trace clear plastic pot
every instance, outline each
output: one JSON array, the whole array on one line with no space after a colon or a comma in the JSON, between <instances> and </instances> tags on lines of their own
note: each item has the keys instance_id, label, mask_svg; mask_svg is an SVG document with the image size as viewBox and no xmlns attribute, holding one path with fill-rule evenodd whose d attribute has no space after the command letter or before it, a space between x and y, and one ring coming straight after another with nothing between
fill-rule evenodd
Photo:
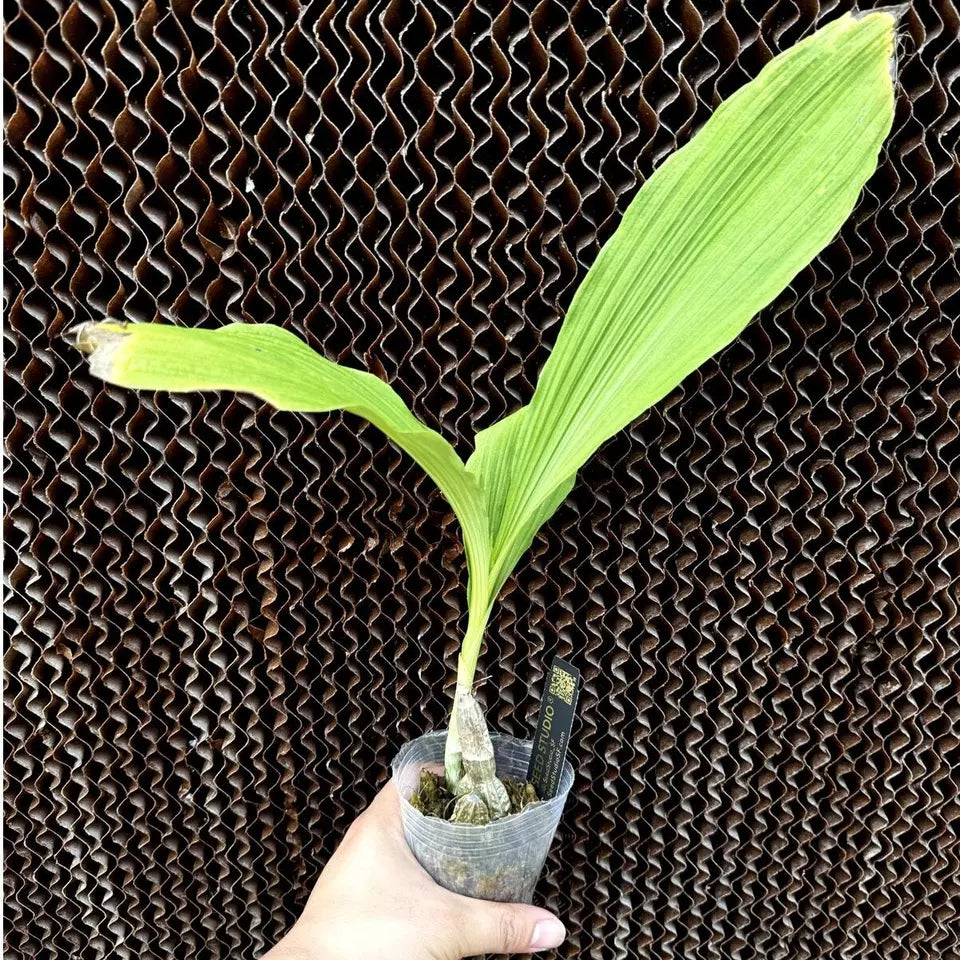
<instances>
[{"instance_id":1,"label":"clear plastic pot","mask_svg":"<svg viewBox=\"0 0 960 960\"><path fill-rule=\"evenodd\" d=\"M418 786L420 771L425 766L442 771L446 731L439 731L421 737L406 744L393 761L393 775L399 791L403 826L408 845L420 863L435 880L449 890L472 897L507 902L531 902L566 800L574 779L573 767L565 760L558 793L554 798L527 807L521 812L482 826L449 822L422 814L408 802ZM533 742L492 733L498 775L526 779Z\"/></svg>"}]
</instances>

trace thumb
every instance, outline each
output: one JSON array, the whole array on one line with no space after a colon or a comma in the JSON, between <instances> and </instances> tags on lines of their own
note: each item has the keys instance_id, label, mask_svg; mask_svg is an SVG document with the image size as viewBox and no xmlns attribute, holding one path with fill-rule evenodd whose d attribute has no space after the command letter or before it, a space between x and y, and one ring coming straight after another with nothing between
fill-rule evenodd
<instances>
[{"instance_id":1,"label":"thumb","mask_svg":"<svg viewBox=\"0 0 960 960\"><path fill-rule=\"evenodd\" d=\"M461 944L465 956L488 954L528 953L560 946L565 938L566 930L560 920L546 910L529 905L501 903L463 898L465 902L461 916Z\"/></svg>"}]
</instances>

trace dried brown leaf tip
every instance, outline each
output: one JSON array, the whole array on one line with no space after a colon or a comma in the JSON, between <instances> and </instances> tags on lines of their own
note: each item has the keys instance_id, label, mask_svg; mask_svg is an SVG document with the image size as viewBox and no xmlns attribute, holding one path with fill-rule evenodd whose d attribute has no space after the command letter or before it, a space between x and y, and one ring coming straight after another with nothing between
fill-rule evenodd
<instances>
[{"instance_id":1,"label":"dried brown leaf tip","mask_svg":"<svg viewBox=\"0 0 960 960\"><path fill-rule=\"evenodd\" d=\"M90 369L93 374L109 380L113 370L113 361L117 351L129 334L126 329L127 325L124 321L104 321L100 322L84 322L70 329L68 333L77 349L87 356Z\"/></svg>"}]
</instances>

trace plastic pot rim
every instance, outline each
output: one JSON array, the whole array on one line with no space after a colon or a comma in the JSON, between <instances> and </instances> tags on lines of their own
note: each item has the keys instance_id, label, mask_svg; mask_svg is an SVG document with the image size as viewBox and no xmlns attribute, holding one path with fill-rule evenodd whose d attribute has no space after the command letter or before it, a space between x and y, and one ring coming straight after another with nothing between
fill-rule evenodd
<instances>
[{"instance_id":1,"label":"plastic pot rim","mask_svg":"<svg viewBox=\"0 0 960 960\"><path fill-rule=\"evenodd\" d=\"M561 775L561 785L568 780L567 789L559 789L555 796L547 800L540 800L525 807L519 812L502 817L485 824L457 823L424 814L413 806L397 787L401 803L405 808L408 816L412 814L415 820L428 821L433 825L442 823L447 830L474 834L479 830L518 821L528 812L541 811L552 805L562 807L572 786L575 775L570 759L565 758ZM447 734L447 729L443 728L425 733L406 741L397 753L391 765L391 780L396 781L396 768L402 761L403 755L412 745L425 738ZM497 732L490 732L491 739L495 744L499 741L511 741L517 744L530 745L532 751L532 741ZM437 765L435 764L421 764L420 769Z\"/></svg>"}]
</instances>

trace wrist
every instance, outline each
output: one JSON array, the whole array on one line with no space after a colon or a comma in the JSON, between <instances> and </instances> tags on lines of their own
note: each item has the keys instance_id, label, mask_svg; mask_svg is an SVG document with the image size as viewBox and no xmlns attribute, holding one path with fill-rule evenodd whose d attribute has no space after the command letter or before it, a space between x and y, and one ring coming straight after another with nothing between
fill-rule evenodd
<instances>
[{"instance_id":1,"label":"wrist","mask_svg":"<svg viewBox=\"0 0 960 960\"><path fill-rule=\"evenodd\" d=\"M340 960L349 956L344 950L343 937L335 935L329 924L310 918L300 917L271 950L261 956L260 960Z\"/></svg>"}]
</instances>

